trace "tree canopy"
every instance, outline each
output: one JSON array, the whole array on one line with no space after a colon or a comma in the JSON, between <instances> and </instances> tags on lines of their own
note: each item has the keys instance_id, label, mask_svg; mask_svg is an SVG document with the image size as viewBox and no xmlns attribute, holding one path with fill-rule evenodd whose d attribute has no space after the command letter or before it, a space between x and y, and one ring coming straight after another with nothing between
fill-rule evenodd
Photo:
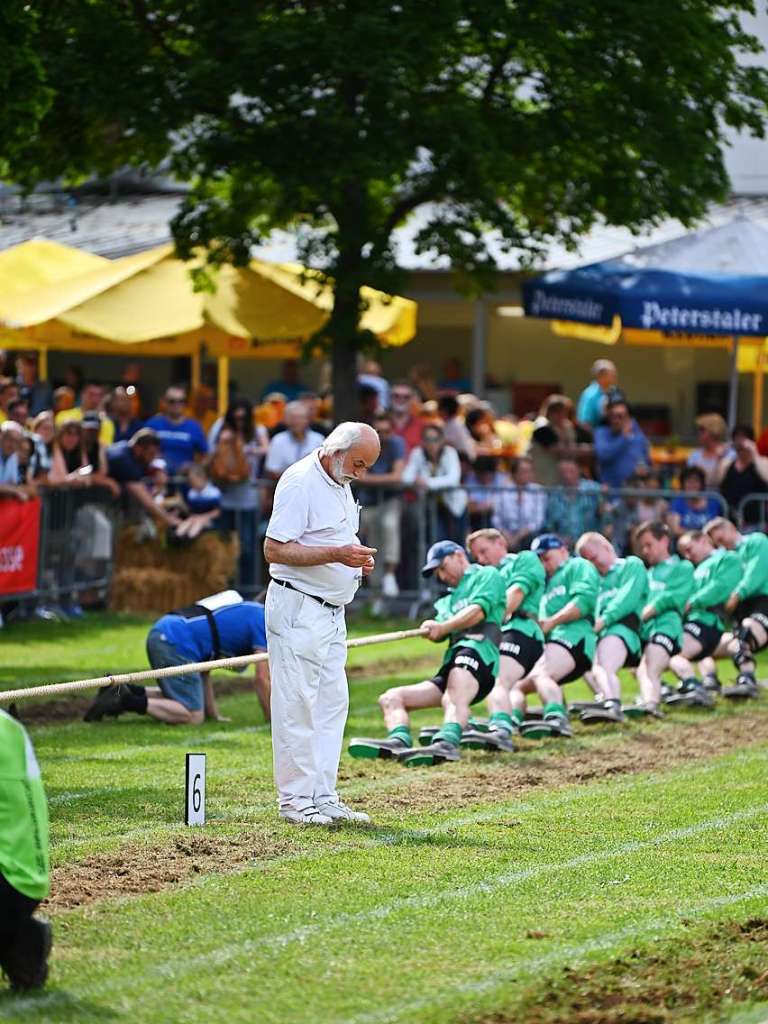
<instances>
[{"instance_id":1,"label":"tree canopy","mask_svg":"<svg viewBox=\"0 0 768 1024\"><path fill-rule=\"evenodd\" d=\"M420 252L448 257L461 285L480 290L491 287L494 262L489 240L531 262L551 239L573 246L597 220L639 228L671 215L688 224L729 188L721 154L723 125L762 134L768 90L766 71L739 63L741 55L761 48L741 27L739 15L752 9L749 0L381 0L232 0L224 6L214 0L41 0L33 5L10 0L0 16L1 53L11 56L0 72L12 104L1 114L0 173L27 186L53 177L72 181L132 164L165 165L193 187L172 227L181 256L204 244L214 261L245 261L251 248L279 226L296 232L301 260L325 268L335 283L335 310L323 335L333 350L338 415L350 414L354 398L354 353L359 345L360 284L393 290L399 282L392 232L419 206L427 209L415 241Z\"/></svg>"}]
</instances>

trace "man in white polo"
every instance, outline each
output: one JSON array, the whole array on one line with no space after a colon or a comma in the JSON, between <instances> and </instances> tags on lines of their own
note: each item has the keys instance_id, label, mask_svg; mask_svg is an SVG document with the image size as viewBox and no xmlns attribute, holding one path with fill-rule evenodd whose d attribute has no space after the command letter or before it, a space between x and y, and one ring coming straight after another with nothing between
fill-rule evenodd
<instances>
[{"instance_id":1,"label":"man in white polo","mask_svg":"<svg viewBox=\"0 0 768 1024\"><path fill-rule=\"evenodd\" d=\"M328 826L338 821L369 822L368 815L350 809L336 793L336 782L348 705L344 607L352 600L363 576L373 572L375 550L358 543L359 511L348 483L362 477L379 456L380 442L374 428L362 423L346 422L336 427L319 448L288 468L278 482L263 550L272 574L265 609L272 692L271 703L274 770L281 816L290 823Z\"/></svg>"}]
</instances>

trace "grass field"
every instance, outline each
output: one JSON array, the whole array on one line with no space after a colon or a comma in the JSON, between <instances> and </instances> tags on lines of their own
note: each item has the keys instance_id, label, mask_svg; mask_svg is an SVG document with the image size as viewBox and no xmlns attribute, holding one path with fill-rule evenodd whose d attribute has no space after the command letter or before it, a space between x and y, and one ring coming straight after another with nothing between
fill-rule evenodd
<instances>
[{"instance_id":1,"label":"grass field","mask_svg":"<svg viewBox=\"0 0 768 1024\"><path fill-rule=\"evenodd\" d=\"M749 707L675 713L662 723L579 733L571 742L526 743L505 759L471 753L458 765L412 771L390 763L342 761L342 793L374 816L375 827L318 833L292 829L277 820L270 774L270 740L248 683L220 701L231 722L175 731L132 715L90 727L75 719L47 721L46 706L35 705L30 726L49 793L54 883L50 908L56 941L49 989L35 997L0 996L0 1019L63 1022L221 1022L491 1024L720 1022L754 1024L768 1019L768 697ZM3 635L3 687L144 666L145 621L102 616L83 624L16 627ZM392 682L418 679L435 660L436 649L419 640L352 653L350 733L381 732L374 696ZM208 753L208 824L201 830L182 826L184 753L192 749ZM436 720L425 712L416 723Z\"/></svg>"}]
</instances>

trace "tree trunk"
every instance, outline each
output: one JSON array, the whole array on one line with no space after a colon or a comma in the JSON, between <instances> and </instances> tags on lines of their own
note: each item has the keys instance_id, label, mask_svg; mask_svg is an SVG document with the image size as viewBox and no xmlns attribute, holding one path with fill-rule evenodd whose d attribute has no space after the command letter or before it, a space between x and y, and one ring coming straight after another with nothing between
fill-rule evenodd
<instances>
[{"instance_id":1,"label":"tree trunk","mask_svg":"<svg viewBox=\"0 0 768 1024\"><path fill-rule=\"evenodd\" d=\"M361 262L358 258L353 266L353 261L348 259L340 260L335 276L334 308L325 330L326 336L330 339L333 381L334 423L357 419L358 414L357 385L357 356L361 341L359 329L360 310Z\"/></svg>"}]
</instances>

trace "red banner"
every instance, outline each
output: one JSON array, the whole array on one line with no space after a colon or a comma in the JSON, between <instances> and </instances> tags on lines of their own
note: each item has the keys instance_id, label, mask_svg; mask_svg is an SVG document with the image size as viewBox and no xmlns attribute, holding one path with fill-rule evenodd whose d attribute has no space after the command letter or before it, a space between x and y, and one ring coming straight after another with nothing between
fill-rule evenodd
<instances>
[{"instance_id":1,"label":"red banner","mask_svg":"<svg viewBox=\"0 0 768 1024\"><path fill-rule=\"evenodd\" d=\"M40 499L35 499L24 502L13 499L0 499L0 596L29 593L36 589L40 532Z\"/></svg>"}]
</instances>

